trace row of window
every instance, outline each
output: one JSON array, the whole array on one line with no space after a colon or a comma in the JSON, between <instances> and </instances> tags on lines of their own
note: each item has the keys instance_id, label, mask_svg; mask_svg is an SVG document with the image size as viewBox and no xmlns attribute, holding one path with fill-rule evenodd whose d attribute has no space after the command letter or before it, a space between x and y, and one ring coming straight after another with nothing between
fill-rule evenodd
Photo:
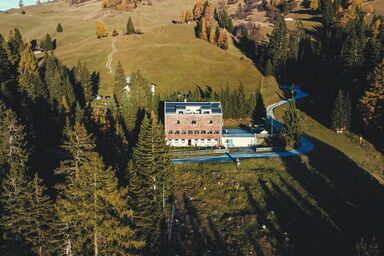
<instances>
[{"instance_id":1,"label":"row of window","mask_svg":"<svg viewBox=\"0 0 384 256\"><path fill-rule=\"evenodd\" d=\"M197 124L197 121L196 120L192 120L191 123L192 124ZM208 124L213 124L213 122L214 121L210 120L209 119ZM176 120L175 123L176 124L180 124L180 120Z\"/></svg>"},{"instance_id":2,"label":"row of window","mask_svg":"<svg viewBox=\"0 0 384 256\"><path fill-rule=\"evenodd\" d=\"M214 140L209 139L205 140L206 139L200 139L200 142L203 143L208 142L206 143L211 143L213 140L216 144L218 141L218 139L212 139ZM182 143L186 143L187 140L183 139L174 139L173 142L177 144L177 143L181 142ZM199 139L195 139L194 142L194 143L198 143Z\"/></svg>"},{"instance_id":3,"label":"row of window","mask_svg":"<svg viewBox=\"0 0 384 256\"><path fill-rule=\"evenodd\" d=\"M178 130L172 131L174 130L171 130L167 133L172 134L218 134L221 132L218 130L213 130L215 131L210 130L206 131L207 130L194 130L196 131L190 130L186 131L184 130L180 131Z\"/></svg>"}]
</instances>

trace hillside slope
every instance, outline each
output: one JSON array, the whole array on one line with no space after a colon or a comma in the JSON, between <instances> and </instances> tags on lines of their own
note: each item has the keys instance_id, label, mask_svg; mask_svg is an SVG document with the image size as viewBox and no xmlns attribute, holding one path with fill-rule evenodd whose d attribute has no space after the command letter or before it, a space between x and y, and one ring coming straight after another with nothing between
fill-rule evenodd
<instances>
[{"instance_id":1,"label":"hillside slope","mask_svg":"<svg viewBox=\"0 0 384 256\"><path fill-rule=\"evenodd\" d=\"M105 66L108 54L112 51L111 43L112 37L97 39L95 35L95 21L102 16L110 35L114 27L121 33L116 38L116 45L118 52L113 56L112 67L116 67L118 59L122 62L125 72L129 73L140 69L145 76L158 85L159 91L183 91L194 88L198 85L219 88L227 84L237 86L242 80L247 89L253 90L260 84L260 73L251 62L232 44L227 52L194 37L194 24L175 25L170 22L178 18L180 11L193 8L194 0L173 1L169 0L159 1L154 1L153 6L140 6L131 13L121 13L114 10L102 10L99 2L93 1L79 5L69 6L64 2L29 7L25 8L26 14L22 15L16 10L0 15L0 33L7 37L9 29L14 26L19 27L25 38L31 40L35 39L39 40L47 33L57 40L57 48L54 53L67 64L74 65L80 60L87 63L90 68L100 72L101 78L101 94L111 94L111 84L113 80L113 75L109 74ZM132 16L135 26L142 31L144 35L122 36L129 16ZM64 33L56 33L56 26L59 21L64 29Z\"/></svg>"}]
</instances>

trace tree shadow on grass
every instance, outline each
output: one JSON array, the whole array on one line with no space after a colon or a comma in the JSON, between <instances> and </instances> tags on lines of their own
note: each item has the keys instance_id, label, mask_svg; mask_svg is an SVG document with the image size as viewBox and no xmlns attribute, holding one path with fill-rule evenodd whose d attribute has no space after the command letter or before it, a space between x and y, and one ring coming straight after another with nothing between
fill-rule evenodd
<instances>
[{"instance_id":1,"label":"tree shadow on grass","mask_svg":"<svg viewBox=\"0 0 384 256\"><path fill-rule=\"evenodd\" d=\"M356 242L362 237L370 237L375 236L379 245L381 245L381 251L383 251L384 237L384 221L383 223L384 209L383 201L384 195L384 186L380 185L367 171L358 166L355 162L333 147L313 138L309 138L315 143L315 150L306 154L307 160L302 160L298 158L282 158L286 166L287 171L311 196L316 201L318 206L326 213L338 229L328 230L324 235L332 239L325 239L316 245L310 255L328 255L336 253L339 255L349 255ZM301 247L304 245L300 244L297 246ZM335 245L334 241L338 241Z\"/></svg>"},{"instance_id":2,"label":"tree shadow on grass","mask_svg":"<svg viewBox=\"0 0 384 256\"><path fill-rule=\"evenodd\" d=\"M196 208L190 200L188 196L184 194L183 197L183 206L178 215L177 223L181 223L176 228L176 235L172 238L174 247L174 251L181 255L229 255L227 247L216 225L210 216L207 217L207 224L204 223Z\"/></svg>"}]
</instances>

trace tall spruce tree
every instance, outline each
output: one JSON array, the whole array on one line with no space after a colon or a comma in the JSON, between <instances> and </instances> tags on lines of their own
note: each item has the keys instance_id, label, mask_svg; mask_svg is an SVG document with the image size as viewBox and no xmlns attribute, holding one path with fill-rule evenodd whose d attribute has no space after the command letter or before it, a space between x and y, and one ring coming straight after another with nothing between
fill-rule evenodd
<instances>
[{"instance_id":1,"label":"tall spruce tree","mask_svg":"<svg viewBox=\"0 0 384 256\"><path fill-rule=\"evenodd\" d=\"M364 128L368 129L378 134L384 134L384 60L381 63L377 65L373 72L368 76L369 87L365 91L359 100L358 105L361 120Z\"/></svg>"},{"instance_id":2,"label":"tall spruce tree","mask_svg":"<svg viewBox=\"0 0 384 256\"><path fill-rule=\"evenodd\" d=\"M351 123L352 106L349 97L349 95L344 95L342 91L340 89L335 100L332 112L332 118L331 116L332 125L332 129L337 130L349 130Z\"/></svg>"},{"instance_id":3,"label":"tall spruce tree","mask_svg":"<svg viewBox=\"0 0 384 256\"><path fill-rule=\"evenodd\" d=\"M27 189L28 210L27 215L28 228L25 232L26 240L31 244L32 250L35 254L39 256L52 255L55 251L57 235L56 237L57 229L56 230L57 220L55 211L52 200L46 195L46 188L43 184L43 180L36 173L33 179L28 182Z\"/></svg>"},{"instance_id":4,"label":"tall spruce tree","mask_svg":"<svg viewBox=\"0 0 384 256\"><path fill-rule=\"evenodd\" d=\"M298 146L299 140L301 136L301 129L299 113L297 109L296 108L295 100L292 99L289 104L289 108L284 112L283 119L283 123L281 127L280 134L280 135L284 142L286 146Z\"/></svg>"},{"instance_id":5,"label":"tall spruce tree","mask_svg":"<svg viewBox=\"0 0 384 256\"><path fill-rule=\"evenodd\" d=\"M252 123L255 125L262 124L266 115L266 110L262 94L259 92L253 97L256 97L256 104L253 110L251 118L252 118Z\"/></svg>"},{"instance_id":6,"label":"tall spruce tree","mask_svg":"<svg viewBox=\"0 0 384 256\"><path fill-rule=\"evenodd\" d=\"M23 51L24 47L24 43L20 32L18 28L12 28L9 33L8 41L5 44L5 48L8 54L9 59L11 63L14 67L17 67L20 59L21 52Z\"/></svg>"},{"instance_id":7,"label":"tall spruce tree","mask_svg":"<svg viewBox=\"0 0 384 256\"><path fill-rule=\"evenodd\" d=\"M132 21L131 16L130 16L127 23L126 34L128 35L135 34L135 29Z\"/></svg>"},{"instance_id":8,"label":"tall spruce tree","mask_svg":"<svg viewBox=\"0 0 384 256\"><path fill-rule=\"evenodd\" d=\"M67 166L69 162L76 169L75 172L64 167L64 172L60 171L59 173L64 173L65 182L58 187L59 193L57 204L58 215L61 222L69 227L63 244L66 250L71 250L73 254L102 255L124 255L128 254L133 250L139 249L143 246L143 242L135 239L131 221L133 213L128 207L127 195L128 191L125 189L119 189L117 180L113 169L105 167L101 158L96 152L89 135L83 126L75 123L73 129L67 128L66 134L70 134L69 139L63 146L69 153L69 157L60 166ZM76 138L84 138L79 140Z\"/></svg>"},{"instance_id":9,"label":"tall spruce tree","mask_svg":"<svg viewBox=\"0 0 384 256\"><path fill-rule=\"evenodd\" d=\"M19 122L14 112L10 109L5 108L4 104L0 101L0 109L2 110L0 114L0 134L1 138L0 147L1 167L2 173L0 200L2 208L0 212L1 221L0 226L2 235L1 250L1 255L21 255L28 252L25 234L28 228L27 214L29 210L27 207L27 195L26 190L28 182L26 171L28 158L24 128Z\"/></svg>"},{"instance_id":10,"label":"tall spruce tree","mask_svg":"<svg viewBox=\"0 0 384 256\"><path fill-rule=\"evenodd\" d=\"M284 19L280 17L277 20L272 31L271 35L269 35L269 42L267 50L268 57L271 61L272 66L274 74L281 76L281 73L287 59L288 51L288 36L286 24Z\"/></svg>"},{"instance_id":11,"label":"tall spruce tree","mask_svg":"<svg viewBox=\"0 0 384 256\"><path fill-rule=\"evenodd\" d=\"M77 66L75 69L75 74L78 85L80 86L81 96L82 101L84 101L85 105L89 106L91 103L95 95L91 75L85 63L83 64L79 61Z\"/></svg>"},{"instance_id":12,"label":"tall spruce tree","mask_svg":"<svg viewBox=\"0 0 384 256\"><path fill-rule=\"evenodd\" d=\"M3 46L4 42L0 42L0 83L3 82L5 82L9 80L13 77L12 70L12 65L9 59L8 54L6 50ZM2 39L1 33L0 36Z\"/></svg>"},{"instance_id":13,"label":"tall spruce tree","mask_svg":"<svg viewBox=\"0 0 384 256\"><path fill-rule=\"evenodd\" d=\"M130 189L132 201L132 208L137 214L134 218L135 223L138 228L138 235L146 241L146 253L159 251L160 244L159 243L162 230L161 224L164 217L164 190L166 173L171 168L169 159L167 155L167 148L164 136L157 123L153 114L151 119L145 116L140 129L139 140L133 154L133 168L130 174Z\"/></svg>"}]
</instances>

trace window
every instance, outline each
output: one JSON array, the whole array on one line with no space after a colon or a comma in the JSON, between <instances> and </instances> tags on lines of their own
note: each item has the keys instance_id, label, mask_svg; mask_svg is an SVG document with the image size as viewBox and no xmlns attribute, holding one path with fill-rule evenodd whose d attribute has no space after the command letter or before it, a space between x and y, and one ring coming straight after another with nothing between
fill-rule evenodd
<instances>
[{"instance_id":1,"label":"window","mask_svg":"<svg viewBox=\"0 0 384 256\"><path fill-rule=\"evenodd\" d=\"M211 143L211 139L208 139L208 143Z\"/></svg>"},{"instance_id":2,"label":"window","mask_svg":"<svg viewBox=\"0 0 384 256\"><path fill-rule=\"evenodd\" d=\"M208 124L213 124L213 122L214 121L210 120L209 119Z\"/></svg>"},{"instance_id":3,"label":"window","mask_svg":"<svg viewBox=\"0 0 384 256\"><path fill-rule=\"evenodd\" d=\"M206 132L207 131L203 130L202 129L201 134L206 134Z\"/></svg>"},{"instance_id":4,"label":"window","mask_svg":"<svg viewBox=\"0 0 384 256\"><path fill-rule=\"evenodd\" d=\"M182 134L186 134L186 131L184 130L180 133Z\"/></svg>"},{"instance_id":5,"label":"window","mask_svg":"<svg viewBox=\"0 0 384 256\"><path fill-rule=\"evenodd\" d=\"M220 131L216 130L215 129L214 134L219 134L219 132Z\"/></svg>"},{"instance_id":6,"label":"window","mask_svg":"<svg viewBox=\"0 0 384 256\"><path fill-rule=\"evenodd\" d=\"M212 134L212 131L210 130L206 132L208 133L206 134Z\"/></svg>"},{"instance_id":7,"label":"window","mask_svg":"<svg viewBox=\"0 0 384 256\"><path fill-rule=\"evenodd\" d=\"M173 140L176 142L174 143L178 143L179 142L178 139Z\"/></svg>"},{"instance_id":8,"label":"window","mask_svg":"<svg viewBox=\"0 0 384 256\"><path fill-rule=\"evenodd\" d=\"M194 131L190 130L189 129L188 134L193 134L193 132Z\"/></svg>"},{"instance_id":9,"label":"window","mask_svg":"<svg viewBox=\"0 0 384 256\"><path fill-rule=\"evenodd\" d=\"M175 123L176 124L180 124L180 120L176 120Z\"/></svg>"},{"instance_id":10,"label":"window","mask_svg":"<svg viewBox=\"0 0 384 256\"><path fill-rule=\"evenodd\" d=\"M176 134L180 134L180 132L181 131L177 130L173 133Z\"/></svg>"},{"instance_id":11,"label":"window","mask_svg":"<svg viewBox=\"0 0 384 256\"><path fill-rule=\"evenodd\" d=\"M181 143L185 143L185 139L183 139L182 138Z\"/></svg>"},{"instance_id":12,"label":"window","mask_svg":"<svg viewBox=\"0 0 384 256\"><path fill-rule=\"evenodd\" d=\"M192 120L191 124L196 124L196 120Z\"/></svg>"},{"instance_id":13,"label":"window","mask_svg":"<svg viewBox=\"0 0 384 256\"><path fill-rule=\"evenodd\" d=\"M200 133L197 129L196 131L195 129L194 134L199 134Z\"/></svg>"},{"instance_id":14,"label":"window","mask_svg":"<svg viewBox=\"0 0 384 256\"><path fill-rule=\"evenodd\" d=\"M173 131L171 130L170 129L169 134L173 134Z\"/></svg>"},{"instance_id":15,"label":"window","mask_svg":"<svg viewBox=\"0 0 384 256\"><path fill-rule=\"evenodd\" d=\"M181 111L178 111L178 114L183 114L185 112Z\"/></svg>"},{"instance_id":16,"label":"window","mask_svg":"<svg viewBox=\"0 0 384 256\"><path fill-rule=\"evenodd\" d=\"M203 111L203 114L209 114L211 112L207 111Z\"/></svg>"}]
</instances>

